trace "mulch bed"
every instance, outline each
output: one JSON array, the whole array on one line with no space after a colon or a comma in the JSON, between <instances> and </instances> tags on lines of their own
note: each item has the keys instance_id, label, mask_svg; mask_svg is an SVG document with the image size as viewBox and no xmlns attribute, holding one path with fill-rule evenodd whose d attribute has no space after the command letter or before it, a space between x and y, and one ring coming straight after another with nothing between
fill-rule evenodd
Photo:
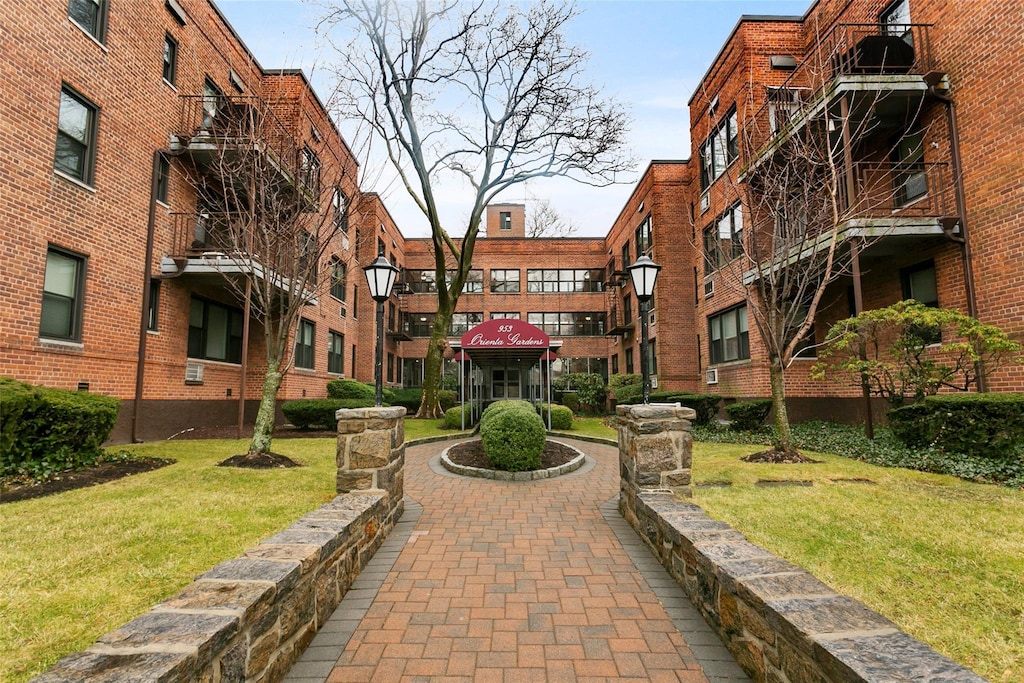
<instances>
[{"instance_id":1,"label":"mulch bed","mask_svg":"<svg viewBox=\"0 0 1024 683\"><path fill-rule=\"evenodd\" d=\"M800 464L819 463L822 461L814 460L795 451L785 451L772 449L756 453L740 458L743 462L774 464Z\"/></svg>"},{"instance_id":2,"label":"mulch bed","mask_svg":"<svg viewBox=\"0 0 1024 683\"><path fill-rule=\"evenodd\" d=\"M270 452L272 453L248 454L235 455L219 463L218 466L223 467L234 467L256 469L268 469L301 467L302 465L283 455Z\"/></svg>"},{"instance_id":3,"label":"mulch bed","mask_svg":"<svg viewBox=\"0 0 1024 683\"><path fill-rule=\"evenodd\" d=\"M119 479L134 474L151 471L172 464L174 460L153 458L140 458L131 460L102 463L93 467L77 471L67 471L45 482L21 484L16 484L5 490L0 491L0 504L30 499L96 485Z\"/></svg>"},{"instance_id":4,"label":"mulch bed","mask_svg":"<svg viewBox=\"0 0 1024 683\"><path fill-rule=\"evenodd\" d=\"M452 446L448 452L449 460L458 465L486 469L494 469L485 454L480 440L474 440ZM571 461L579 455L578 451L562 444L547 440L541 456L541 465L538 469L547 469L561 466Z\"/></svg>"}]
</instances>

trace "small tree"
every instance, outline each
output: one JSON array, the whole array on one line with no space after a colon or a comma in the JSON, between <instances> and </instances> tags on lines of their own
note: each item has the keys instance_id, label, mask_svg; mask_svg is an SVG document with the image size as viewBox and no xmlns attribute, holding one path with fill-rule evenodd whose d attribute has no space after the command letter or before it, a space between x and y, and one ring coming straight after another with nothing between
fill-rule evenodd
<instances>
[{"instance_id":1,"label":"small tree","mask_svg":"<svg viewBox=\"0 0 1024 683\"><path fill-rule=\"evenodd\" d=\"M587 411L593 413L603 412L608 395L608 386L601 375L596 373L569 373L554 380L553 384L559 389L565 391L574 391L579 404L586 407Z\"/></svg>"},{"instance_id":2,"label":"small tree","mask_svg":"<svg viewBox=\"0 0 1024 683\"><path fill-rule=\"evenodd\" d=\"M533 208L527 216L525 230L527 238L554 237L570 237L578 232L578 226L572 221L561 214L551 205L550 200L538 200Z\"/></svg>"},{"instance_id":3,"label":"small tree","mask_svg":"<svg viewBox=\"0 0 1024 683\"><path fill-rule=\"evenodd\" d=\"M270 453L277 393L294 360L293 334L306 308L329 289L336 264L327 257L338 247L334 240L350 221L348 202L339 185L355 169L340 159L321 160L296 145L296 133L277 117L269 104L253 97L206 96L202 102L202 122L185 144L201 146L200 163L184 165L186 176L198 196L192 250L202 249L212 255L206 259L222 276L225 286L242 302L249 317L262 327L267 363L254 430L247 455L252 458Z\"/></svg>"},{"instance_id":4,"label":"small tree","mask_svg":"<svg viewBox=\"0 0 1024 683\"><path fill-rule=\"evenodd\" d=\"M885 398L893 408L900 407L908 398L917 401L944 388L965 392L977 385L980 373L1008 362L1024 362L1019 356L1023 347L997 328L954 310L926 306L914 300L905 300L884 308L869 311L837 323L830 329L820 353L821 361L815 365L812 376L818 379L839 376L858 386L866 378L872 394Z\"/></svg>"},{"instance_id":5,"label":"small tree","mask_svg":"<svg viewBox=\"0 0 1024 683\"><path fill-rule=\"evenodd\" d=\"M342 117L363 123L384 146L395 171L430 224L438 304L425 359L422 402L417 417L440 417L438 394L446 337L452 316L472 266L475 243L486 206L506 189L536 178L563 177L603 186L634 165L623 153L629 119L620 106L583 79L587 53L567 41L564 29L577 14L575 7L557 2L524 3L454 2L340 0L320 24L328 29L339 23L355 29L356 37L338 48L338 86L333 99ZM436 190L443 182L446 188L465 187L465 223L461 239L453 238L442 220Z\"/></svg>"}]
</instances>

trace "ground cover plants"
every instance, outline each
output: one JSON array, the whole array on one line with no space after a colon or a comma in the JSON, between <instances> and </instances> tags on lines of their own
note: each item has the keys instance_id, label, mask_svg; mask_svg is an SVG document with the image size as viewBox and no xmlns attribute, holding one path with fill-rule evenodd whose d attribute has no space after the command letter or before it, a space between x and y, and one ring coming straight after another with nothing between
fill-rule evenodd
<instances>
[{"instance_id":1,"label":"ground cover plants","mask_svg":"<svg viewBox=\"0 0 1024 683\"><path fill-rule=\"evenodd\" d=\"M801 566L839 592L855 598L899 624L905 631L991 680L1006 683L1024 680L1024 491L963 481L954 477L895 468L885 468L848 458L806 451L821 463L776 465L741 462L740 458L761 446L697 443L693 447L694 500L715 518L727 522L757 544Z\"/></svg>"},{"instance_id":2,"label":"ground cover plants","mask_svg":"<svg viewBox=\"0 0 1024 683\"><path fill-rule=\"evenodd\" d=\"M276 439L274 449L303 464L302 468L259 470L218 467L217 463L245 448L246 440L165 441L122 448L143 456L175 459L176 464L97 486L0 506L0 680L15 683L28 680L68 653L88 647L93 641L173 594L218 563L234 557L335 496L335 439Z\"/></svg>"}]
</instances>

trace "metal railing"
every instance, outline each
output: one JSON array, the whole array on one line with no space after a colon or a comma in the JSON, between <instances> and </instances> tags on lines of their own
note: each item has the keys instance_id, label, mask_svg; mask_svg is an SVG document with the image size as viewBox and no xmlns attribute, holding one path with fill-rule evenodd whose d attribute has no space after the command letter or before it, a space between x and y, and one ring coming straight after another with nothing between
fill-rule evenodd
<instances>
[{"instance_id":1,"label":"metal railing","mask_svg":"<svg viewBox=\"0 0 1024 683\"><path fill-rule=\"evenodd\" d=\"M929 162L903 163L888 161L865 161L852 163L853 196L848 196L847 183L839 183L841 202L851 217L862 218L930 217L942 218L956 215L954 187L949 164L941 162Z\"/></svg>"}]
</instances>

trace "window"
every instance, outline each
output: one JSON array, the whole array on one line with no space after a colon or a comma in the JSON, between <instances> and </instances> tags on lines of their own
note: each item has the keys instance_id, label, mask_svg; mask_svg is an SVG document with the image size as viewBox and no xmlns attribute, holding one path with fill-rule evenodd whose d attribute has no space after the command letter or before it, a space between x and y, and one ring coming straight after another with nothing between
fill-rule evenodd
<instances>
[{"instance_id":1,"label":"window","mask_svg":"<svg viewBox=\"0 0 1024 683\"><path fill-rule=\"evenodd\" d=\"M749 338L746 306L742 305L709 318L710 361L712 364L745 359L749 359Z\"/></svg>"},{"instance_id":2,"label":"window","mask_svg":"<svg viewBox=\"0 0 1024 683\"><path fill-rule=\"evenodd\" d=\"M904 269L900 273L904 299L913 299L928 307L939 307L939 301L937 291L937 282L934 261L930 260ZM928 345L941 343L941 329L935 328L913 329L912 332Z\"/></svg>"},{"instance_id":3,"label":"window","mask_svg":"<svg viewBox=\"0 0 1024 683\"><path fill-rule=\"evenodd\" d=\"M166 205L168 202L169 186L170 164L168 158L162 154L160 154L157 161L157 175L156 200Z\"/></svg>"},{"instance_id":4,"label":"window","mask_svg":"<svg viewBox=\"0 0 1024 683\"><path fill-rule=\"evenodd\" d=\"M635 240L637 256L646 255L651 256L652 244L652 222L651 217L650 215L635 229Z\"/></svg>"},{"instance_id":5,"label":"window","mask_svg":"<svg viewBox=\"0 0 1024 683\"><path fill-rule=\"evenodd\" d=\"M70 0L68 8L68 15L74 22L100 42L104 42L107 18L107 0Z\"/></svg>"},{"instance_id":6,"label":"window","mask_svg":"<svg viewBox=\"0 0 1024 683\"><path fill-rule=\"evenodd\" d=\"M359 288L355 284L353 287L353 296L351 310L352 308L352 317L357 319L358 315L358 294Z\"/></svg>"},{"instance_id":7,"label":"window","mask_svg":"<svg viewBox=\"0 0 1024 683\"><path fill-rule=\"evenodd\" d=\"M617 353L611 356L611 370L612 374L619 374L619 356Z\"/></svg>"},{"instance_id":8,"label":"window","mask_svg":"<svg viewBox=\"0 0 1024 683\"><path fill-rule=\"evenodd\" d=\"M340 189L336 187L334 190L332 201L333 221L336 228L347 234L348 232L348 199Z\"/></svg>"},{"instance_id":9,"label":"window","mask_svg":"<svg viewBox=\"0 0 1024 683\"><path fill-rule=\"evenodd\" d=\"M166 34L165 39L163 57L163 79L168 83L172 85L176 84L176 73L178 46L177 43L170 34Z\"/></svg>"},{"instance_id":10,"label":"window","mask_svg":"<svg viewBox=\"0 0 1024 683\"><path fill-rule=\"evenodd\" d=\"M397 323L397 308L394 302L389 301L388 304L387 327L388 331L395 332Z\"/></svg>"},{"instance_id":11,"label":"window","mask_svg":"<svg viewBox=\"0 0 1024 683\"><path fill-rule=\"evenodd\" d=\"M491 269L490 274L490 291L493 293L520 293L520 270L516 269Z\"/></svg>"},{"instance_id":12,"label":"window","mask_svg":"<svg viewBox=\"0 0 1024 683\"><path fill-rule=\"evenodd\" d=\"M413 269L406 271L406 282L410 290L414 293L429 293L436 292L436 278L433 270L419 270Z\"/></svg>"},{"instance_id":13,"label":"window","mask_svg":"<svg viewBox=\"0 0 1024 683\"><path fill-rule=\"evenodd\" d=\"M733 259L742 255L743 241L743 226L741 204L736 204L725 212L716 223L704 230L704 245L706 273L719 269Z\"/></svg>"},{"instance_id":14,"label":"window","mask_svg":"<svg viewBox=\"0 0 1024 683\"><path fill-rule=\"evenodd\" d=\"M626 374L634 374L634 367L633 348L625 349L625 370Z\"/></svg>"},{"instance_id":15,"label":"window","mask_svg":"<svg viewBox=\"0 0 1024 683\"><path fill-rule=\"evenodd\" d=\"M605 332L606 313L602 311L596 312L534 312L528 313L527 319L529 323L542 329L551 336L602 336Z\"/></svg>"},{"instance_id":16,"label":"window","mask_svg":"<svg viewBox=\"0 0 1024 683\"><path fill-rule=\"evenodd\" d=\"M315 323L301 319L296 330L295 342L295 359L294 363L296 368L314 369L314 359Z\"/></svg>"},{"instance_id":17,"label":"window","mask_svg":"<svg viewBox=\"0 0 1024 683\"><path fill-rule=\"evenodd\" d=\"M150 283L147 316L147 329L151 331L158 331L158 317L161 280L151 279Z\"/></svg>"},{"instance_id":18,"label":"window","mask_svg":"<svg viewBox=\"0 0 1024 683\"><path fill-rule=\"evenodd\" d=\"M464 282L462 293L483 293L483 270L479 269L473 269L468 272L466 281ZM451 275L455 275L453 271Z\"/></svg>"},{"instance_id":19,"label":"window","mask_svg":"<svg viewBox=\"0 0 1024 683\"><path fill-rule=\"evenodd\" d=\"M300 153L300 181L306 188L315 193L319 191L321 165L318 157L312 150L304 146Z\"/></svg>"},{"instance_id":20,"label":"window","mask_svg":"<svg viewBox=\"0 0 1024 683\"><path fill-rule=\"evenodd\" d=\"M897 0L881 13L879 19L883 32L889 35L901 36L905 41L912 44L912 34L909 4L909 0Z\"/></svg>"},{"instance_id":21,"label":"window","mask_svg":"<svg viewBox=\"0 0 1024 683\"><path fill-rule=\"evenodd\" d=\"M389 383L394 383L395 365L395 357L393 353L387 353L387 372L386 381Z\"/></svg>"},{"instance_id":22,"label":"window","mask_svg":"<svg viewBox=\"0 0 1024 683\"><path fill-rule=\"evenodd\" d=\"M518 320L521 319L521 314L517 312L494 312L490 314L490 319L514 319Z\"/></svg>"},{"instance_id":23,"label":"window","mask_svg":"<svg viewBox=\"0 0 1024 683\"><path fill-rule=\"evenodd\" d=\"M728 165L738 157L738 122L735 108L734 107L699 148L701 176L701 188L705 189L724 172Z\"/></svg>"},{"instance_id":24,"label":"window","mask_svg":"<svg viewBox=\"0 0 1024 683\"><path fill-rule=\"evenodd\" d=\"M317 261L319 251L316 237L308 232L302 231L297 237L297 247L298 259L296 276L301 278L304 277L314 284L318 281L319 271L319 264Z\"/></svg>"},{"instance_id":25,"label":"window","mask_svg":"<svg viewBox=\"0 0 1024 683\"><path fill-rule=\"evenodd\" d=\"M655 338L651 338L648 343L647 347L648 353L648 375L657 375L657 367L656 340Z\"/></svg>"},{"instance_id":26,"label":"window","mask_svg":"<svg viewBox=\"0 0 1024 683\"><path fill-rule=\"evenodd\" d=\"M241 363L243 316L240 310L202 299L192 297L190 307L188 341L188 357L235 363Z\"/></svg>"},{"instance_id":27,"label":"window","mask_svg":"<svg viewBox=\"0 0 1024 683\"><path fill-rule=\"evenodd\" d=\"M779 132L801 108L808 93L807 89L788 87L767 87L767 98L769 105L769 123L771 132Z\"/></svg>"},{"instance_id":28,"label":"window","mask_svg":"<svg viewBox=\"0 0 1024 683\"><path fill-rule=\"evenodd\" d=\"M343 374L344 356L344 335L330 329L328 337L328 342L327 361L328 365L327 369L329 373L338 374Z\"/></svg>"},{"instance_id":29,"label":"window","mask_svg":"<svg viewBox=\"0 0 1024 683\"><path fill-rule=\"evenodd\" d=\"M347 267L345 263L335 256L331 262L331 278L330 295L334 298L340 301L346 301Z\"/></svg>"},{"instance_id":30,"label":"window","mask_svg":"<svg viewBox=\"0 0 1024 683\"><path fill-rule=\"evenodd\" d=\"M623 322L628 325L634 322L632 312L632 295L628 293L623 297Z\"/></svg>"},{"instance_id":31,"label":"window","mask_svg":"<svg viewBox=\"0 0 1024 683\"><path fill-rule=\"evenodd\" d=\"M466 332L471 328L483 322L483 312L477 313L453 313L448 332L449 336L460 336Z\"/></svg>"},{"instance_id":32,"label":"window","mask_svg":"<svg viewBox=\"0 0 1024 683\"><path fill-rule=\"evenodd\" d=\"M202 128L211 128L224 99L222 91L208 78L204 79L203 96L203 117Z\"/></svg>"},{"instance_id":33,"label":"window","mask_svg":"<svg viewBox=\"0 0 1024 683\"><path fill-rule=\"evenodd\" d=\"M402 361L402 370L403 386L410 388L422 387L424 372L425 359L419 358L404 358Z\"/></svg>"},{"instance_id":34,"label":"window","mask_svg":"<svg viewBox=\"0 0 1024 683\"><path fill-rule=\"evenodd\" d=\"M50 246L47 252L40 323L40 337L78 341L81 337L81 327L84 303L85 257Z\"/></svg>"},{"instance_id":35,"label":"window","mask_svg":"<svg viewBox=\"0 0 1024 683\"><path fill-rule=\"evenodd\" d=\"M622 247L622 266L621 270L625 270L631 263L630 248L628 240Z\"/></svg>"},{"instance_id":36,"label":"window","mask_svg":"<svg viewBox=\"0 0 1024 683\"><path fill-rule=\"evenodd\" d=\"M511 212L500 212L499 221L499 229L503 231L510 231L512 228L512 216Z\"/></svg>"},{"instance_id":37,"label":"window","mask_svg":"<svg viewBox=\"0 0 1024 683\"><path fill-rule=\"evenodd\" d=\"M383 238L379 237L377 239L377 256L385 256L386 252L386 244Z\"/></svg>"},{"instance_id":38,"label":"window","mask_svg":"<svg viewBox=\"0 0 1024 683\"><path fill-rule=\"evenodd\" d=\"M603 291L603 279L604 273L602 269L527 269L527 292L532 293L575 292L598 292Z\"/></svg>"},{"instance_id":39,"label":"window","mask_svg":"<svg viewBox=\"0 0 1024 683\"><path fill-rule=\"evenodd\" d=\"M98 108L66 86L61 89L55 160L55 169L87 184L93 184L94 163L97 132Z\"/></svg>"},{"instance_id":40,"label":"window","mask_svg":"<svg viewBox=\"0 0 1024 683\"><path fill-rule=\"evenodd\" d=\"M429 337L434 323L436 313L405 313L403 321L403 330L411 337Z\"/></svg>"},{"instance_id":41,"label":"window","mask_svg":"<svg viewBox=\"0 0 1024 683\"><path fill-rule=\"evenodd\" d=\"M923 138L923 133L919 130L904 135L898 140L893 150L894 171L893 180L896 206L904 206L927 194L927 180L923 160L924 153Z\"/></svg>"}]
</instances>

